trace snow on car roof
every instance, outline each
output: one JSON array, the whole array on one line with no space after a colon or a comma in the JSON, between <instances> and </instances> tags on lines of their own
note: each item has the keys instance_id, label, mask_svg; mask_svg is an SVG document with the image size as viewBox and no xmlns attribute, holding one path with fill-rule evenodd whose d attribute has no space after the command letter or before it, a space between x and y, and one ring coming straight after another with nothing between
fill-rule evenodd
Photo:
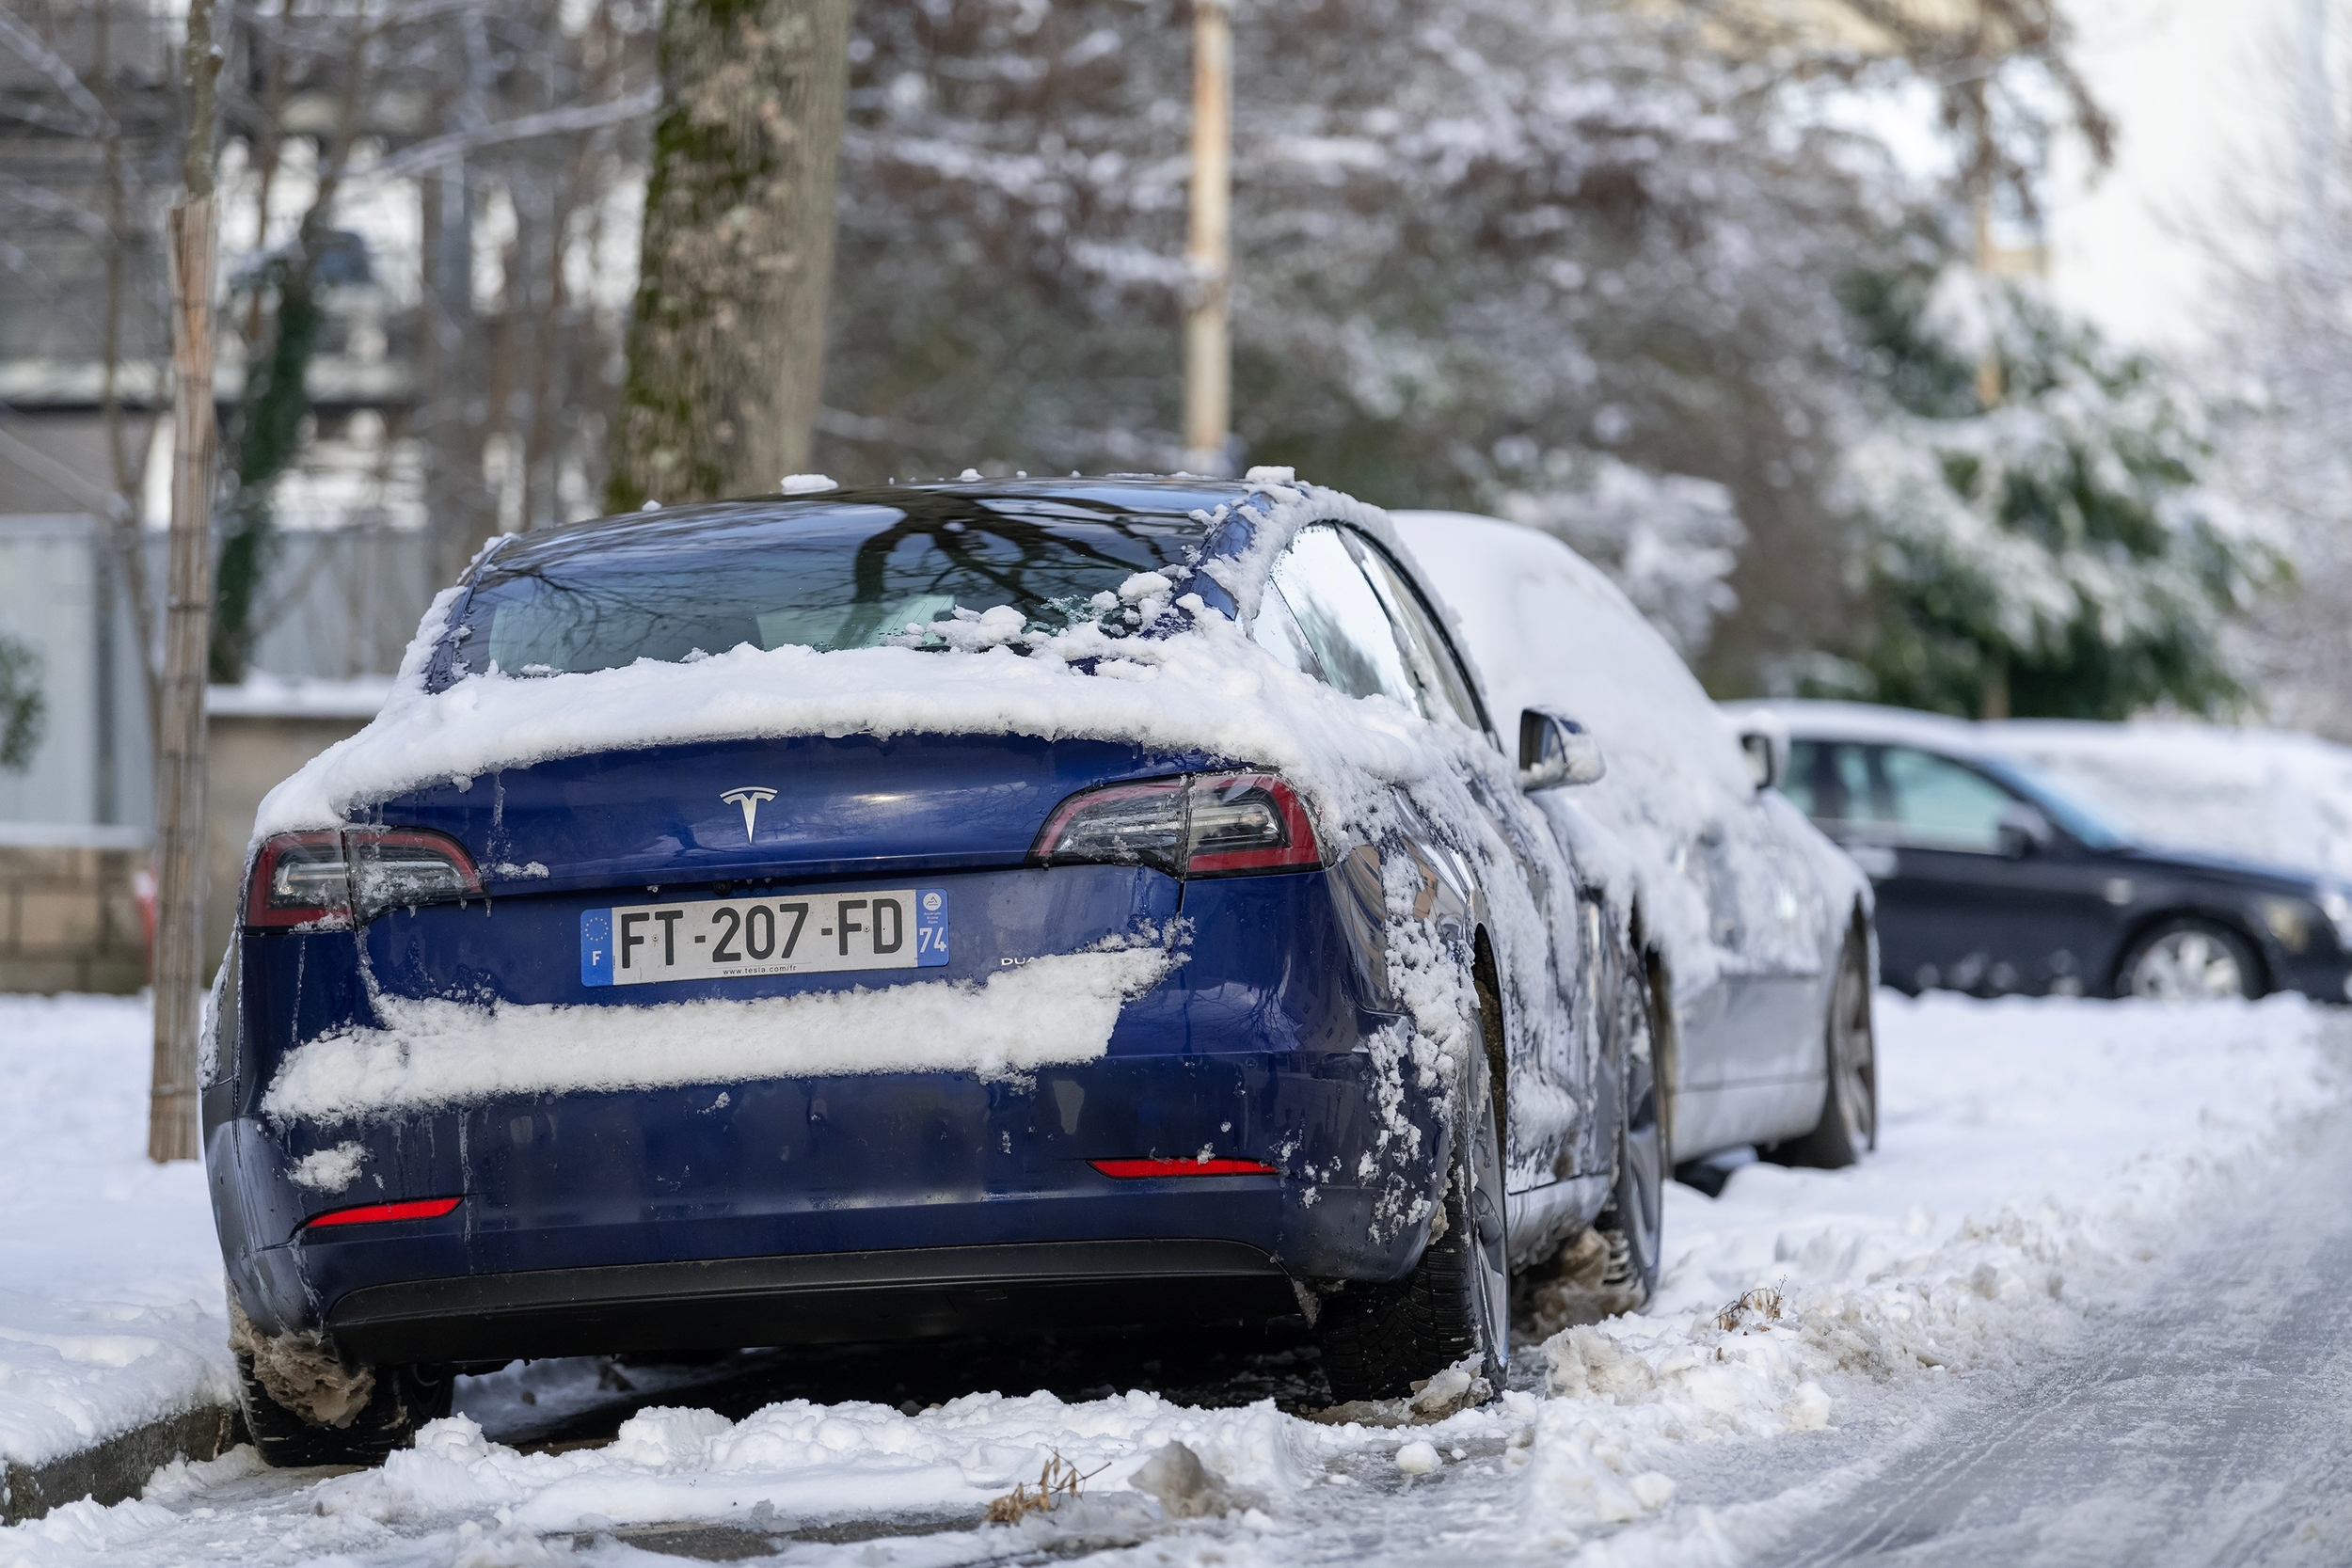
<instances>
[{"instance_id":1,"label":"snow on car roof","mask_svg":"<svg viewBox=\"0 0 2352 1568\"><path fill-rule=\"evenodd\" d=\"M1673 649L1609 578L1557 539L1532 528L1473 514L1402 511L1392 518L1427 584L1453 607L1500 724L1513 732L1520 709L1545 706L1578 721L1600 742L1608 771L1597 784L1546 798L1557 822L1569 812L1585 814L1606 832L1598 852L1613 846L1640 888L1645 929L1669 951L1677 990L1707 984L1727 958L1718 942L1706 870L1691 853L1692 845L1717 837L1727 814L1755 800L1754 779L1710 699ZM1857 891L1851 865L1803 824L1790 820L1791 840L1820 857L1820 885ZM1786 874L1759 867L1756 877L1735 879L1744 891L1797 888ZM1756 932L1788 928L1759 912L1740 924Z\"/></svg>"},{"instance_id":2,"label":"snow on car roof","mask_svg":"<svg viewBox=\"0 0 2352 1568\"><path fill-rule=\"evenodd\" d=\"M1352 698L1280 664L1217 607L1220 600L1251 613L1258 581L1297 530L1313 521L1348 521L1391 545L1395 534L1384 514L1340 493L1304 483L1132 480L898 487L899 497L939 493L1138 508L1197 520L1205 553L1198 578L1148 594L1133 606L1150 636L1116 635L1091 623L1036 632L978 617L955 649L758 647L748 643L691 660L539 675L468 673L437 684L432 677L468 589L446 589L427 611L376 720L321 754L271 792L256 816L255 836L339 826L372 804L437 781L469 782L490 771L596 751L703 741L809 735L1000 734L1127 740L1171 753L1197 752L1281 768L1324 807L1344 816L1366 782L1423 780L1445 765L1422 718L1383 698ZM755 516L878 504L893 492L866 490L733 505ZM532 552L627 537L632 517L584 524L523 546Z\"/></svg>"},{"instance_id":3,"label":"snow on car roof","mask_svg":"<svg viewBox=\"0 0 2352 1568\"><path fill-rule=\"evenodd\" d=\"M1764 716L1782 723L1793 739L1830 739L1912 745L1955 754L1982 755L1994 750L1978 725L1971 721L1917 710L1852 702L1804 700L1772 700L1725 703L1722 710L1736 721L1749 715Z\"/></svg>"}]
</instances>

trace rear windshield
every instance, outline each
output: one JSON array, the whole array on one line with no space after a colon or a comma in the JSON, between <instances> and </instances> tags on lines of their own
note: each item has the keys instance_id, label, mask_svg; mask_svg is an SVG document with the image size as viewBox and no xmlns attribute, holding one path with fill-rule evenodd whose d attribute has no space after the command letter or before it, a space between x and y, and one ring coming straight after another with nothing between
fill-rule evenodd
<instances>
[{"instance_id":1,"label":"rear windshield","mask_svg":"<svg viewBox=\"0 0 2352 1568\"><path fill-rule=\"evenodd\" d=\"M1009 607L1031 630L1056 631L1084 620L1117 626L1123 611L1115 593L1131 574L1181 566L1201 537L1200 526L1184 518L1122 516L1070 502L916 494L904 506L858 504L744 522L739 511L696 508L528 545L488 569L453 633L458 672L532 675L615 669L641 659L677 662L746 645L764 650L797 644L826 651L880 646L946 647L938 625Z\"/></svg>"}]
</instances>

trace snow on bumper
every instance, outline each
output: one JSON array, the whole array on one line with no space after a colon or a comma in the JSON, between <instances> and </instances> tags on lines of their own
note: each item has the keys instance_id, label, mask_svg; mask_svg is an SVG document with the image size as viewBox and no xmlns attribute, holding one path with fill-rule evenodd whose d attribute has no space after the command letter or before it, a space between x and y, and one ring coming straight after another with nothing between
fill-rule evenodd
<instances>
[{"instance_id":1,"label":"snow on bumper","mask_svg":"<svg viewBox=\"0 0 2352 1568\"><path fill-rule=\"evenodd\" d=\"M773 1078L932 1070L969 1071L993 1078L1102 1057L1122 1005L1158 982L1174 960L1158 947L1044 957L976 984L944 981L738 1001L707 1000L641 1006L493 1005L380 996L386 1027L344 1029L302 1045L287 1057L261 1103L268 1117L332 1121L529 1093L608 1091Z\"/></svg>"}]
</instances>

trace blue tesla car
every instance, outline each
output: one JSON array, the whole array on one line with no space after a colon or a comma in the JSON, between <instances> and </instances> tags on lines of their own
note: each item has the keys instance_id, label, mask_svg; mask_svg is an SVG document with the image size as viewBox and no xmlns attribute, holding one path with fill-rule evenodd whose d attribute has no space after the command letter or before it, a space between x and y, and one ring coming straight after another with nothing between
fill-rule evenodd
<instances>
[{"instance_id":1,"label":"blue tesla car","mask_svg":"<svg viewBox=\"0 0 2352 1568\"><path fill-rule=\"evenodd\" d=\"M249 1430L272 1463L353 1461L386 1452L447 1407L453 1375L521 1357L802 1344L1018 1328L1307 1318L1339 1399L1391 1397L1464 1362L1501 1388L1511 1272L1597 1240L1622 1305L1643 1301L1657 1273L1661 1151L1640 914L1578 859L1597 833L1566 791L1605 766L1571 715L1490 711L1451 630L1378 512L1278 475L1248 483L1136 479L898 486L650 511L497 542L430 611L382 717L283 784L263 807L204 1051L204 1140Z\"/></svg>"}]
</instances>

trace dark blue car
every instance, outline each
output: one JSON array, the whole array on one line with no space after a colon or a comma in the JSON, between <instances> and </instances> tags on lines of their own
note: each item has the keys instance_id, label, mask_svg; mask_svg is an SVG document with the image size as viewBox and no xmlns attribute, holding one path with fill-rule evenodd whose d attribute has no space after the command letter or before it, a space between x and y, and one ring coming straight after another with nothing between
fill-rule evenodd
<instances>
[{"instance_id":1,"label":"dark blue car","mask_svg":"<svg viewBox=\"0 0 2352 1568\"><path fill-rule=\"evenodd\" d=\"M452 1375L524 1357L782 1345L1040 1327L1307 1318L1339 1399L1391 1397L1464 1360L1500 1389L1510 1278L1578 1243L1625 1306L1644 1300L1657 1273L1661 1153L1639 915L1578 870L1574 808L1527 795L1597 776L1598 754L1563 715L1493 713L1379 513L1296 484L1118 480L895 487L653 511L499 542L433 607L385 714L265 802L205 1053L204 1139L250 1431L276 1464L378 1455L447 1407Z\"/></svg>"}]
</instances>

